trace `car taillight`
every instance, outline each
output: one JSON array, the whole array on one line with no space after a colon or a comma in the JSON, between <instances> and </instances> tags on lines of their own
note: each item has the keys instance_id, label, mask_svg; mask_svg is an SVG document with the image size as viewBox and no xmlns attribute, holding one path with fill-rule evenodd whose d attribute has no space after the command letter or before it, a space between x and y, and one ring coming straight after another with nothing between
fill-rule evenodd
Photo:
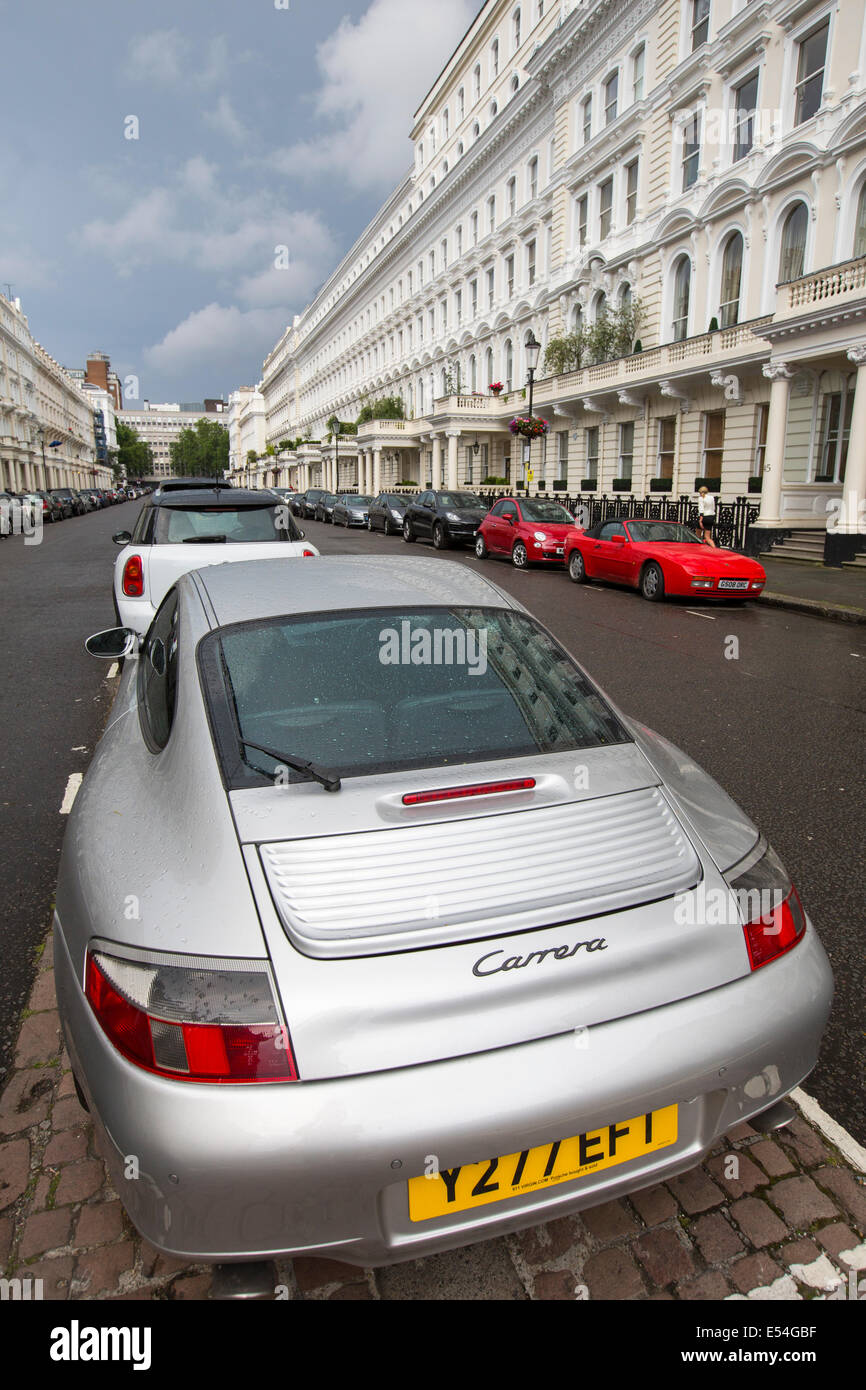
<instances>
[{"instance_id":1,"label":"car taillight","mask_svg":"<svg viewBox=\"0 0 866 1390\"><path fill-rule=\"evenodd\" d=\"M305 548L302 553L302 558L316 558L316 553L313 551Z\"/></svg>"},{"instance_id":2,"label":"car taillight","mask_svg":"<svg viewBox=\"0 0 866 1390\"><path fill-rule=\"evenodd\" d=\"M132 597L143 597L144 588L143 564L140 556L132 555L127 560L124 567L122 581L122 591L125 596Z\"/></svg>"},{"instance_id":3,"label":"car taillight","mask_svg":"<svg viewBox=\"0 0 866 1390\"><path fill-rule=\"evenodd\" d=\"M259 960L220 960L155 952L118 955L116 947L91 946L87 952L85 994L108 1040L132 1063L149 1071L176 1080L219 1084L292 1081L299 1079L288 1033L278 1011L267 963Z\"/></svg>"},{"instance_id":4,"label":"car taillight","mask_svg":"<svg viewBox=\"0 0 866 1390\"><path fill-rule=\"evenodd\" d=\"M434 790L403 795L402 801L405 806L412 806L472 797L535 789L535 778L526 778L507 781L472 785Z\"/></svg>"},{"instance_id":5,"label":"car taillight","mask_svg":"<svg viewBox=\"0 0 866 1390\"><path fill-rule=\"evenodd\" d=\"M736 899L743 926L751 967L753 971L775 960L795 947L804 935L806 927L805 912L790 877L775 852L761 839L748 866L744 868L737 866L725 878Z\"/></svg>"}]
</instances>

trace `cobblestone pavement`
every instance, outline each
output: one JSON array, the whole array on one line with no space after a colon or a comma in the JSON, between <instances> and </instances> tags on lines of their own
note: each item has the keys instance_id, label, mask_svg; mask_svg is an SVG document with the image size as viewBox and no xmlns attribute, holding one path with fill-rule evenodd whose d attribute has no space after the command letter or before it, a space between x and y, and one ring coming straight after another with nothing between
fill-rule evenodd
<instances>
[{"instance_id":1,"label":"cobblestone pavement","mask_svg":"<svg viewBox=\"0 0 866 1390\"><path fill-rule=\"evenodd\" d=\"M451 1253L372 1271L326 1259L302 1258L277 1265L280 1296L298 1300L528 1300L713 1300L748 1297L788 1300L853 1296L860 1270L866 1292L866 1188L863 1177L801 1116L787 1129L767 1138L742 1123L717 1145L705 1164L672 1180L585 1212ZM95 1146L93 1128L79 1104L60 1035L49 937L21 1029L13 1067L0 1101L0 1268L7 1276L41 1281L45 1299L201 1300L209 1297L214 1271L161 1255L137 1234L126 1216Z\"/></svg>"}]
</instances>

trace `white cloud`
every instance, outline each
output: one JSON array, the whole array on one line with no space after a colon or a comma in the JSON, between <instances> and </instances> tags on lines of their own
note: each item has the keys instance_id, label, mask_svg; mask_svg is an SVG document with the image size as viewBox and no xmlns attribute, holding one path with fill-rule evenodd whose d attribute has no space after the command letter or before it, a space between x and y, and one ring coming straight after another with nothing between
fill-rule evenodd
<instances>
[{"instance_id":1,"label":"white cloud","mask_svg":"<svg viewBox=\"0 0 866 1390\"><path fill-rule=\"evenodd\" d=\"M206 123L233 143L237 145L241 145L248 140L248 132L236 113L228 96L224 92L220 96L215 110L202 112L202 118Z\"/></svg>"},{"instance_id":2,"label":"white cloud","mask_svg":"<svg viewBox=\"0 0 866 1390\"><path fill-rule=\"evenodd\" d=\"M411 149L408 141L410 118L478 10L477 0L374 0L356 23L345 17L333 34L318 47L317 57L322 79L315 103L316 113L333 128L321 135L277 151L268 162L282 173L319 179L336 174L358 189L387 187L399 178L411 165Z\"/></svg>"},{"instance_id":3,"label":"white cloud","mask_svg":"<svg viewBox=\"0 0 866 1390\"><path fill-rule=\"evenodd\" d=\"M229 73L229 53L227 39L222 35L213 36L203 47L198 40L194 42L174 28L153 31L130 41L126 66L126 76L133 80L166 86L193 85L199 87L212 87L226 81Z\"/></svg>"},{"instance_id":4,"label":"white cloud","mask_svg":"<svg viewBox=\"0 0 866 1390\"><path fill-rule=\"evenodd\" d=\"M235 380L238 362L243 356L256 364L260 363L287 326L285 312L275 308L242 310L235 306L224 306L214 302L188 316L157 344L144 350L144 359L148 366L167 375L180 377L207 370L215 380L221 372L227 373L231 383Z\"/></svg>"}]
</instances>

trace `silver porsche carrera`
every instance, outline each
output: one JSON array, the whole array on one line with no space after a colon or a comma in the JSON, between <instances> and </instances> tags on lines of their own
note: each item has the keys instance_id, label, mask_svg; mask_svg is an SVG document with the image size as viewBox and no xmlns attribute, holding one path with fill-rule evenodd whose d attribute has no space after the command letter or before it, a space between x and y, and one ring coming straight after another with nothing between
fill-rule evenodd
<instances>
[{"instance_id":1,"label":"silver porsche carrera","mask_svg":"<svg viewBox=\"0 0 866 1390\"><path fill-rule=\"evenodd\" d=\"M114 709L71 813L61 864L54 925L57 986L66 1045L123 1202L138 1230L158 1249L192 1259L231 1261L307 1252L374 1266L442 1251L561 1216L666 1179L695 1165L734 1123L770 1113L814 1068L832 996L829 962L787 872L750 820L689 757L618 710L563 647L518 602L465 566L437 560L339 556L287 571L277 559L186 572L166 596L143 640L122 629L89 641L96 654L126 656Z\"/></svg>"}]
</instances>

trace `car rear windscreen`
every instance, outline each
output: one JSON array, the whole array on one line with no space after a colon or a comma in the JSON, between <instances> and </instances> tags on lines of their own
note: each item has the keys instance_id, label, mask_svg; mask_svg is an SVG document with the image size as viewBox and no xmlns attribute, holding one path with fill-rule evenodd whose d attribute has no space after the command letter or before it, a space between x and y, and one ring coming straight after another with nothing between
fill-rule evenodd
<instances>
[{"instance_id":1,"label":"car rear windscreen","mask_svg":"<svg viewBox=\"0 0 866 1390\"><path fill-rule=\"evenodd\" d=\"M523 614L501 609L462 608L404 611L383 610L309 616L236 626L206 640L221 648L220 670L227 688L228 708L214 723L231 730L223 741L234 767L240 738L350 775L591 748L630 741L630 736L597 690L551 636ZM257 752L252 760L271 776L279 762Z\"/></svg>"},{"instance_id":2,"label":"car rear windscreen","mask_svg":"<svg viewBox=\"0 0 866 1390\"><path fill-rule=\"evenodd\" d=\"M275 506L271 504L266 506L237 508L232 506L184 507L163 507L158 509L155 534L155 544L193 543L219 540L228 543L271 542L301 539L286 505Z\"/></svg>"}]
</instances>

